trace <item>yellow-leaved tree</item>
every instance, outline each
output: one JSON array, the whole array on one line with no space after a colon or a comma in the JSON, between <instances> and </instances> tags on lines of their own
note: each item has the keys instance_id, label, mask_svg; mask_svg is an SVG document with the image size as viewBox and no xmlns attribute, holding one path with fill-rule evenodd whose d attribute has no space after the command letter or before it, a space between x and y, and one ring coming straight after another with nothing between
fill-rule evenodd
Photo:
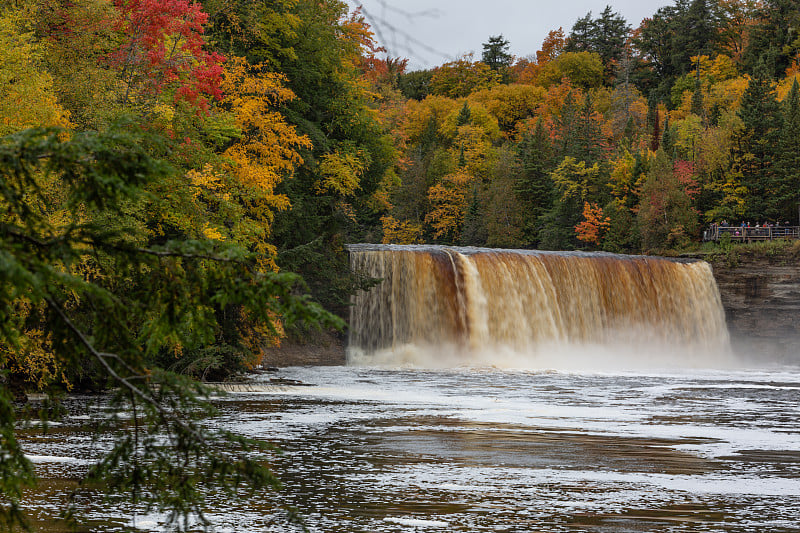
<instances>
[{"instance_id":1,"label":"yellow-leaved tree","mask_svg":"<svg viewBox=\"0 0 800 533\"><path fill-rule=\"evenodd\" d=\"M34 41L33 32L24 27L32 14L25 8L14 9L10 8L0 13L0 135L5 135L31 127L60 126L69 126L67 114L58 102L53 87L53 78L37 66L41 63L41 51L39 45Z\"/></svg>"},{"instance_id":2,"label":"yellow-leaved tree","mask_svg":"<svg viewBox=\"0 0 800 533\"><path fill-rule=\"evenodd\" d=\"M0 12L0 137L30 128L56 126L69 127L68 114L58 102L53 86L53 78L41 68L42 52L40 45L35 41L33 31L27 27L33 16L32 9L23 4L19 7L8 7ZM54 381L63 381L68 386L53 354L50 336L45 328L40 307L32 304L25 298L19 298L14 305L13 319L24 325L20 327L26 334L15 347L1 345L0 350L7 352L0 357L5 361L5 369L9 371L11 388L16 389L23 385L41 390ZM32 177L42 196L55 199L52 205L58 205L62 191L59 179L34 173ZM64 219L66 211L59 209L47 210L39 206L52 236L69 221ZM13 211L0 203L0 223L7 224L11 227L20 227L24 223L13 215Z\"/></svg>"},{"instance_id":3,"label":"yellow-leaved tree","mask_svg":"<svg viewBox=\"0 0 800 533\"><path fill-rule=\"evenodd\" d=\"M475 182L476 178L464 169L460 169L443 177L441 181L428 189L428 199L433 209L425 216L425 221L431 225L434 230L434 238L449 237L455 241L459 240L465 217L469 204L469 192Z\"/></svg>"},{"instance_id":4,"label":"yellow-leaved tree","mask_svg":"<svg viewBox=\"0 0 800 533\"><path fill-rule=\"evenodd\" d=\"M232 192L244 209L245 217L235 222L236 228L235 233L239 234L251 249L264 255L263 265L274 269L275 247L268 241L275 212L290 208L289 199L284 195L275 193L276 186L284 179L290 178L297 167L303 163L299 149L311 149L311 142L307 136L302 135L277 111L277 107L293 99L294 93L283 85L285 81L282 75L268 71L261 65L249 65L244 58L233 58L226 63L222 83L223 98L221 103L235 118L235 124L239 131L239 137L223 154L227 159L226 169L233 179Z\"/></svg>"}]
</instances>

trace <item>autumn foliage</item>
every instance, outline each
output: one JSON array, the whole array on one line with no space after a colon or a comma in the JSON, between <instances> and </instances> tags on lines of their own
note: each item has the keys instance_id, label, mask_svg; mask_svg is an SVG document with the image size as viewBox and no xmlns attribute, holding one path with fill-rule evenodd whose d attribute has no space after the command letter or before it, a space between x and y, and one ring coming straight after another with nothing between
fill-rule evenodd
<instances>
[{"instance_id":1,"label":"autumn foliage","mask_svg":"<svg viewBox=\"0 0 800 533\"><path fill-rule=\"evenodd\" d=\"M203 36L205 24L208 18L199 2L184 0L113 0L120 13L115 27L124 37L122 44L108 56L109 63L119 71L124 90L123 101L133 101L162 94L166 90L173 90L175 100L183 100L202 111L208 111L209 100L220 99L222 95L220 87L223 57L219 53L207 50Z\"/></svg>"},{"instance_id":2,"label":"autumn foliage","mask_svg":"<svg viewBox=\"0 0 800 533\"><path fill-rule=\"evenodd\" d=\"M466 54L427 70L409 71L414 61L387 53L367 15L338 0L276 0L272 2L162 0L85 0L55 3L13 2L0 11L0 134L11 134L36 126L66 126L65 136L120 127L145 134L144 148L171 170L148 185L148 201L126 207L125 223L142 230L139 244L161 243L180 235L219 245L239 245L258 255L260 273L284 269L300 272L315 295L344 315L357 281L349 275L344 244L356 241L600 250L635 253L695 242L707 221L792 221L800 195L797 185L800 89L796 89L800 44L792 35L800 17L773 2L712 0L714 17L703 15L700 2L681 2L662 8L634 28L610 8L549 32L539 48L512 58L502 36L491 37L482 59ZM212 310L229 320L212 339L174 345L171 353L206 361L208 347L242 345L258 360L258 337L268 344L276 339L249 326L249 318L223 308ZM42 370L43 382L62 379L47 364L47 333L34 323L27 330L34 341L18 359ZM71 221L64 205L45 214L53 229L91 221L92 212ZM63 198L62 182L56 179L39 185L53 199Z\"/></svg>"},{"instance_id":3,"label":"autumn foliage","mask_svg":"<svg viewBox=\"0 0 800 533\"><path fill-rule=\"evenodd\" d=\"M610 218L604 215L602 208L593 203L585 202L582 215L584 220L575 227L578 239L585 242L595 244L600 244L601 234L610 227Z\"/></svg>"}]
</instances>

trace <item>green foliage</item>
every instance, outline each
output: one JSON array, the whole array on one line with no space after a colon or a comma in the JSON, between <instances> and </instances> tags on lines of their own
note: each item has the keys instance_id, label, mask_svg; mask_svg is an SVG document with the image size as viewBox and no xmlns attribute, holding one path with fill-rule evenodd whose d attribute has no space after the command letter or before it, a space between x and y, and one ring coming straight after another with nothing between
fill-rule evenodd
<instances>
[{"instance_id":1,"label":"green foliage","mask_svg":"<svg viewBox=\"0 0 800 533\"><path fill-rule=\"evenodd\" d=\"M488 37L488 42L483 44L482 62L489 66L493 71L497 72L506 78L506 72L511 63L513 58L508 52L509 41L505 40L502 35Z\"/></svg>"},{"instance_id":2,"label":"green foliage","mask_svg":"<svg viewBox=\"0 0 800 533\"><path fill-rule=\"evenodd\" d=\"M574 150L565 154L576 158L589 164L593 164L599 162L604 158L605 154L606 141L602 132L602 117L597 113L591 93L586 93L583 104L580 109L574 133Z\"/></svg>"},{"instance_id":3,"label":"green foliage","mask_svg":"<svg viewBox=\"0 0 800 533\"><path fill-rule=\"evenodd\" d=\"M402 74L398 78L397 84L398 88L404 97L420 101L424 100L431 92L431 81L433 74L433 70L420 70Z\"/></svg>"},{"instance_id":4,"label":"green foliage","mask_svg":"<svg viewBox=\"0 0 800 533\"><path fill-rule=\"evenodd\" d=\"M522 217L524 221L523 231L528 241L535 244L538 240L537 220L547 211L551 208L555 197L555 189L550 174L555 166L552 146L549 134L545 128L543 120L538 119L533 133L526 132L517 147L517 157L522 167L514 184L514 190L522 210Z\"/></svg>"},{"instance_id":5,"label":"green foliage","mask_svg":"<svg viewBox=\"0 0 800 533\"><path fill-rule=\"evenodd\" d=\"M479 197L478 184L474 184L471 190L469 204L464 218L464 222L460 238L460 244L466 246L481 246L486 244L487 237L485 222L486 218L481 209L481 203Z\"/></svg>"},{"instance_id":6,"label":"green foliage","mask_svg":"<svg viewBox=\"0 0 800 533\"><path fill-rule=\"evenodd\" d=\"M14 528L26 526L25 516L19 504L23 489L35 486L35 476L32 464L25 456L16 438L15 432L16 416L9 389L5 387L0 387L0 455L0 519L0 529L12 531ZM0 376L0 381L6 378L4 371Z\"/></svg>"},{"instance_id":7,"label":"green foliage","mask_svg":"<svg viewBox=\"0 0 800 533\"><path fill-rule=\"evenodd\" d=\"M342 327L342 323L299 294L296 275L261 271L257 257L234 243L177 237L150 242L148 230L129 215L130 206L145 206L151 199L148 188L172 175L172 167L147 155L147 147L158 140L135 135L136 128L122 125L106 133L85 132L69 134L60 130L27 130L0 140L0 201L5 215L0 220L0 367L5 367L17 357L20 344L34 325L16 312L23 303L41 310L39 321L50 337L48 348L66 373L75 375L90 364L118 391L113 402L133 413L134 424L122 428L113 450L92 469L90 479L102 479L111 493L127 494L147 507L169 512L175 528L183 529L190 514L202 516L204 493L215 489L235 491L245 484L252 490L274 486L274 478L258 459L259 445L226 432L203 428L198 417L211 412L204 399L210 392L196 383L159 369L156 362L167 353L176 354L212 343L221 325L215 310L240 308L269 335L278 333L277 316L287 325L300 321ZM15 520L20 487L31 481L30 465L21 452L13 434L14 420L5 386L0 396L2 499L6 504L0 511L3 521ZM64 211L60 217L51 216L58 208Z\"/></svg>"},{"instance_id":8,"label":"green foliage","mask_svg":"<svg viewBox=\"0 0 800 533\"><path fill-rule=\"evenodd\" d=\"M456 127L458 127L469 124L471 119L471 114L469 106L467 101L465 99L463 106L460 111L456 119Z\"/></svg>"},{"instance_id":9,"label":"green foliage","mask_svg":"<svg viewBox=\"0 0 800 533\"><path fill-rule=\"evenodd\" d=\"M465 97L476 91L490 88L498 84L501 79L500 75L483 62L473 62L469 56L447 63L434 70L430 84L432 94L454 98Z\"/></svg>"},{"instance_id":10,"label":"green foliage","mask_svg":"<svg viewBox=\"0 0 800 533\"><path fill-rule=\"evenodd\" d=\"M796 29L800 20L800 13L794 0L767 0L760 3L754 18L758 21L750 35L743 57L743 62L745 70L754 74L760 68L759 64L763 62L770 78L774 78L783 75L796 57L800 44Z\"/></svg>"},{"instance_id":11,"label":"green foliage","mask_svg":"<svg viewBox=\"0 0 800 533\"><path fill-rule=\"evenodd\" d=\"M641 249L641 239L639 233L639 229L634 215L629 209L614 200L603 209L604 214L610 218L610 225L608 229L605 233L602 242L602 250L615 253L638 253Z\"/></svg>"},{"instance_id":12,"label":"green foliage","mask_svg":"<svg viewBox=\"0 0 800 533\"><path fill-rule=\"evenodd\" d=\"M742 121L743 127L736 137L733 166L739 174L741 183L749 192L745 200L745 216L757 221L759 217L766 217L774 221L779 214L779 209L772 194L776 187L775 160L781 122L780 108L775 95L774 85L767 72L766 68L763 64L757 70L744 93L738 114Z\"/></svg>"},{"instance_id":13,"label":"green foliage","mask_svg":"<svg viewBox=\"0 0 800 533\"><path fill-rule=\"evenodd\" d=\"M660 81L659 85L656 89L657 96L665 101L676 79L690 71L692 67L691 56L712 55L718 51L722 21L718 13L717 3L709 0L677 0L674 5L659 8L652 18L646 18L634 40L635 45L644 54Z\"/></svg>"},{"instance_id":14,"label":"green foliage","mask_svg":"<svg viewBox=\"0 0 800 533\"><path fill-rule=\"evenodd\" d=\"M533 234L535 227L535 218L539 215L531 215L524 203L525 196L518 194L515 190L522 171L518 153L506 148L499 151L498 158L493 170L493 177L487 188L485 201L486 211L482 222L485 226L486 236L484 244L491 247L510 248L521 248L531 246L531 241L525 233Z\"/></svg>"},{"instance_id":15,"label":"green foliage","mask_svg":"<svg viewBox=\"0 0 800 533\"><path fill-rule=\"evenodd\" d=\"M644 249L648 251L662 250L666 248L683 246L693 238L697 229L697 214L693 208L691 200L683 185L678 179L673 167L673 162L661 148L657 153L642 189L640 208L638 214L639 225Z\"/></svg>"},{"instance_id":16,"label":"green foliage","mask_svg":"<svg viewBox=\"0 0 800 533\"><path fill-rule=\"evenodd\" d=\"M266 67L281 72L295 97L281 106L282 115L312 142L312 148L300 150L302 161L292 180L284 180L275 191L288 199L291 209L276 214L271 239L278 249L277 265L300 273L319 300L341 312L352 284L347 282L349 269L343 241L363 234L365 226L376 226L380 219L375 198L391 175L396 153L371 104L372 96L360 79L359 67L372 46L367 28L357 19L349 18L347 4L338 0L285 0L277 2L257 3L236 0L232 2L212 2L208 9L213 22L212 35L222 50L245 56L250 63L266 61Z\"/></svg>"},{"instance_id":17,"label":"green foliage","mask_svg":"<svg viewBox=\"0 0 800 533\"><path fill-rule=\"evenodd\" d=\"M545 249L573 249L579 246L574 229L581 219L584 202L592 200L597 196L600 187L598 180L600 172L597 164L587 168L586 161L578 161L572 157L565 157L551 174L551 178L554 184L557 194L553 207L540 219L540 229L539 234L540 246Z\"/></svg>"},{"instance_id":18,"label":"green foliage","mask_svg":"<svg viewBox=\"0 0 800 533\"><path fill-rule=\"evenodd\" d=\"M567 40L566 52L594 52L600 57L604 70L604 78L607 83L614 79L617 65L622 59L624 48L630 29L624 18L618 13L614 13L609 5L604 10L597 19L592 19L591 12L576 21Z\"/></svg>"},{"instance_id":19,"label":"green foliage","mask_svg":"<svg viewBox=\"0 0 800 533\"><path fill-rule=\"evenodd\" d=\"M773 196L779 221L794 220L797 215L797 207L800 202L800 86L795 78L788 96L783 103L783 119L775 159L775 167L777 175L777 186Z\"/></svg>"},{"instance_id":20,"label":"green foliage","mask_svg":"<svg viewBox=\"0 0 800 533\"><path fill-rule=\"evenodd\" d=\"M542 66L538 81L545 87L556 85L566 78L575 86L583 88L592 88L601 86L603 82L603 65L601 57L597 53L585 51L579 52L565 52L561 54L554 60L549 62Z\"/></svg>"}]
</instances>

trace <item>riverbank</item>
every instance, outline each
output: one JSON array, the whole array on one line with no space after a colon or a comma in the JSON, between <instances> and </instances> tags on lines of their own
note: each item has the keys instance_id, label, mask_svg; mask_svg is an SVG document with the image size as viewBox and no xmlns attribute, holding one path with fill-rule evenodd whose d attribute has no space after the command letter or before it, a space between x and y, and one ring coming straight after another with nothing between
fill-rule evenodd
<instances>
[{"instance_id":1,"label":"riverbank","mask_svg":"<svg viewBox=\"0 0 800 533\"><path fill-rule=\"evenodd\" d=\"M734 348L737 352L756 358L777 359L784 362L797 363L800 352L800 242L771 242L722 246L710 251L687 254L694 258L705 260L711 264L719 290Z\"/></svg>"},{"instance_id":2,"label":"riverbank","mask_svg":"<svg viewBox=\"0 0 800 533\"><path fill-rule=\"evenodd\" d=\"M265 348L262 363L262 367L315 366L333 366L344 365L346 361L345 349L346 345L346 335L330 331L311 330L301 334L294 334L281 342L280 346Z\"/></svg>"}]
</instances>

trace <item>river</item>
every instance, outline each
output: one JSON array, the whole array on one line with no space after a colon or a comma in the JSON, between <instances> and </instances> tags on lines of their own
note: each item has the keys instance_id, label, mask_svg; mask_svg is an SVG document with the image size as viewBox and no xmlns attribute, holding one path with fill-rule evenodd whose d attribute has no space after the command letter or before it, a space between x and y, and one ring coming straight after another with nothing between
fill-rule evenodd
<instances>
[{"instance_id":1,"label":"river","mask_svg":"<svg viewBox=\"0 0 800 533\"><path fill-rule=\"evenodd\" d=\"M232 393L215 401L222 413L210 423L277 444L284 452L272 459L272 467L285 484L276 497L265 494L239 500L211 499L208 514L215 532L294 532L275 505L275 499L298 508L311 532L506 531L696 532L799 531L800 525L800 367L774 367L770 369L593 371L512 370L492 368L419 369L345 366L289 368L260 377L250 392ZM67 399L68 416L44 436L33 429L22 432L22 439L42 481L41 489L27 494L24 504L39 531L63 531L56 518L77 478L100 447L81 427L101 405L84 398ZM161 531L163 515L132 514L132 510L86 496L79 504L85 531ZM275 385L275 377L305 385Z\"/></svg>"}]
</instances>

